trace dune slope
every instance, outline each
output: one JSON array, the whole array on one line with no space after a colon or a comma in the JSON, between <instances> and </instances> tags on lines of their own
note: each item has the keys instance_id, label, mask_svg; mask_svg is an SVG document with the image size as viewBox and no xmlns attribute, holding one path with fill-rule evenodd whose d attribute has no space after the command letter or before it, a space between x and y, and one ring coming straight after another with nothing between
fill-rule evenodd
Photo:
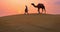
<instances>
[{"instance_id":1,"label":"dune slope","mask_svg":"<svg viewBox=\"0 0 60 32\"><path fill-rule=\"evenodd\" d=\"M3 17L0 17L0 32L60 32L60 15L42 15L44 14L40 15L32 14L34 15L16 15Z\"/></svg>"}]
</instances>

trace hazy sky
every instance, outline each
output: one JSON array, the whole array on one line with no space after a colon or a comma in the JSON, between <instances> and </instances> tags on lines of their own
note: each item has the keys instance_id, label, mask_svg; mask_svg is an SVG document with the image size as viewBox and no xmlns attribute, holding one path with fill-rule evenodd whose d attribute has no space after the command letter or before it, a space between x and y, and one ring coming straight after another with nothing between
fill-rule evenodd
<instances>
[{"instance_id":1,"label":"hazy sky","mask_svg":"<svg viewBox=\"0 0 60 32\"><path fill-rule=\"evenodd\" d=\"M3 16L16 14L23 14L24 13L25 5L27 5L29 10L29 13L37 13L37 8L34 8L31 4L31 3L35 3L37 5L39 3L43 3L45 5L47 13L50 14L60 14L60 0L0 0L0 16Z\"/></svg>"}]
</instances>

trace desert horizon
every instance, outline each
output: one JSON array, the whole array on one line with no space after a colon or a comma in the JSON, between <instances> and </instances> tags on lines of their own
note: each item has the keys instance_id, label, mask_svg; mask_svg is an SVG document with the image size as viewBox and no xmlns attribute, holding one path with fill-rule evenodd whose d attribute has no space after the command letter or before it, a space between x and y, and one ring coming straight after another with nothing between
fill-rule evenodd
<instances>
[{"instance_id":1,"label":"desert horizon","mask_svg":"<svg viewBox=\"0 0 60 32\"><path fill-rule=\"evenodd\" d=\"M60 0L0 0L0 32L60 32Z\"/></svg>"},{"instance_id":2,"label":"desert horizon","mask_svg":"<svg viewBox=\"0 0 60 32\"><path fill-rule=\"evenodd\" d=\"M0 16L10 15L19 14L23 14L25 9L25 5L29 6L28 7L28 12L31 13L37 13L37 8L34 7L30 4L33 3L36 5L38 5L38 3L40 3L44 4L44 5L46 8L47 13L50 14L60 14L60 3L59 5L60 1L60 0L51 0L53 1L49 0L0 0Z\"/></svg>"},{"instance_id":3,"label":"desert horizon","mask_svg":"<svg viewBox=\"0 0 60 32\"><path fill-rule=\"evenodd\" d=\"M60 15L56 15L44 14L38 14L40 15L36 14L32 14L28 15L21 14L19 15L14 15L2 17L0 17L0 32L60 32Z\"/></svg>"}]
</instances>

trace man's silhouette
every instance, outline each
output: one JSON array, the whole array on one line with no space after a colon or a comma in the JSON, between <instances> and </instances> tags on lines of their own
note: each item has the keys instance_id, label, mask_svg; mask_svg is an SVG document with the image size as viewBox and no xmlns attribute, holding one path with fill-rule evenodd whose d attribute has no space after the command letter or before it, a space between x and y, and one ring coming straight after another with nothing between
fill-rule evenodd
<instances>
[{"instance_id":1,"label":"man's silhouette","mask_svg":"<svg viewBox=\"0 0 60 32\"><path fill-rule=\"evenodd\" d=\"M25 6L25 14L28 14L28 8L29 7Z\"/></svg>"}]
</instances>

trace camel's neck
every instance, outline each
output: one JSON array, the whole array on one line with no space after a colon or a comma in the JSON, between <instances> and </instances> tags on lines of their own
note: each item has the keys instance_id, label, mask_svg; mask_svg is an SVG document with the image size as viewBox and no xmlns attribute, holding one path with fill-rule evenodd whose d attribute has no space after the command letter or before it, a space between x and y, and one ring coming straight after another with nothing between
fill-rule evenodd
<instances>
[{"instance_id":1,"label":"camel's neck","mask_svg":"<svg viewBox=\"0 0 60 32\"><path fill-rule=\"evenodd\" d=\"M35 4L32 6L37 7Z\"/></svg>"}]
</instances>

